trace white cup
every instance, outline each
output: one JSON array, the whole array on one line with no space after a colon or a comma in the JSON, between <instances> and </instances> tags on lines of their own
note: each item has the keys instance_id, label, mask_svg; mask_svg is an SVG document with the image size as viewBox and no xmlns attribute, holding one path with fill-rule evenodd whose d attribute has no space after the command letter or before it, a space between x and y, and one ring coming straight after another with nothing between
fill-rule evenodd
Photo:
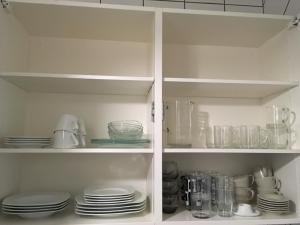
<instances>
[{"instance_id":1,"label":"white cup","mask_svg":"<svg viewBox=\"0 0 300 225\"><path fill-rule=\"evenodd\" d=\"M256 179L256 181L258 188L268 190L266 189L272 190L270 189L275 189L279 190L281 187L281 182L278 178L274 177L266 177L262 178Z\"/></svg>"},{"instance_id":2,"label":"white cup","mask_svg":"<svg viewBox=\"0 0 300 225\"><path fill-rule=\"evenodd\" d=\"M241 215L246 215L253 214L254 212L252 206L249 204L242 203L244 204L239 204L238 207L237 213Z\"/></svg>"},{"instance_id":3,"label":"white cup","mask_svg":"<svg viewBox=\"0 0 300 225\"><path fill-rule=\"evenodd\" d=\"M73 132L78 130L79 128L79 121L78 117L75 116L70 114L65 114L61 116L55 130L61 130Z\"/></svg>"},{"instance_id":4,"label":"white cup","mask_svg":"<svg viewBox=\"0 0 300 225\"><path fill-rule=\"evenodd\" d=\"M54 132L53 142L53 146L54 148L63 149L76 148L79 146L79 142L77 137L76 137L74 133L68 131L60 130Z\"/></svg>"},{"instance_id":5,"label":"white cup","mask_svg":"<svg viewBox=\"0 0 300 225\"><path fill-rule=\"evenodd\" d=\"M246 188L252 185L253 185L253 184L255 180L253 175L243 175L239 176L235 176L234 179L234 183L236 188L242 187L240 188Z\"/></svg>"},{"instance_id":6,"label":"white cup","mask_svg":"<svg viewBox=\"0 0 300 225\"><path fill-rule=\"evenodd\" d=\"M236 198L237 202L247 202L251 200L255 197L255 191L250 188L236 188L235 191Z\"/></svg>"}]
</instances>

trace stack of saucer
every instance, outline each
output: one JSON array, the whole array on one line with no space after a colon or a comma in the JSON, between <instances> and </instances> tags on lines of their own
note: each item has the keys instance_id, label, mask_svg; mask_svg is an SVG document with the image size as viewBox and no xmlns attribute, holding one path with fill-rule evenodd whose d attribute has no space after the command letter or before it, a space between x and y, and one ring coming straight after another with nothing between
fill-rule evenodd
<instances>
[{"instance_id":1,"label":"stack of saucer","mask_svg":"<svg viewBox=\"0 0 300 225\"><path fill-rule=\"evenodd\" d=\"M289 201L287 198L280 194L258 194L257 199L257 206L259 210L270 213L283 214L285 214L289 212Z\"/></svg>"},{"instance_id":2,"label":"stack of saucer","mask_svg":"<svg viewBox=\"0 0 300 225\"><path fill-rule=\"evenodd\" d=\"M141 193L137 191L133 188L129 186L119 186L115 187L111 186L95 186L93 187L89 187L85 189L83 195L77 196L75 200L76 204L75 209L75 213L79 215L88 216L118 216L141 212L145 210L146 206L146 195Z\"/></svg>"},{"instance_id":3,"label":"stack of saucer","mask_svg":"<svg viewBox=\"0 0 300 225\"><path fill-rule=\"evenodd\" d=\"M4 140L4 145L8 147L17 148L39 148L46 147L50 145L51 145L51 138L47 137L38 137L20 136L12 136L8 137L5 137Z\"/></svg>"},{"instance_id":4,"label":"stack of saucer","mask_svg":"<svg viewBox=\"0 0 300 225\"><path fill-rule=\"evenodd\" d=\"M61 192L46 192L44 193L37 193L19 194L10 196L4 199L2 203L2 210L4 214L11 215L16 215L25 218L39 218L46 217L58 212L65 210L69 203L71 195L69 193Z\"/></svg>"}]
</instances>

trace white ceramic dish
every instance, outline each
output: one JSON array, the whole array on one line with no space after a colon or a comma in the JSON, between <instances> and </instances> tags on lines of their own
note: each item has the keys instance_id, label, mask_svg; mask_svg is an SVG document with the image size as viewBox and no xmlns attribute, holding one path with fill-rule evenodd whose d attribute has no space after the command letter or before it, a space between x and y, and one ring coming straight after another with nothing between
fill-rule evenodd
<instances>
[{"instance_id":1,"label":"white ceramic dish","mask_svg":"<svg viewBox=\"0 0 300 225\"><path fill-rule=\"evenodd\" d=\"M49 211L37 212L23 213L25 212L2 212L8 215L15 215L19 216L23 218L30 219L37 219L41 218L48 217L54 214L65 210L66 207L64 207L64 208L56 210Z\"/></svg>"},{"instance_id":2,"label":"white ceramic dish","mask_svg":"<svg viewBox=\"0 0 300 225\"><path fill-rule=\"evenodd\" d=\"M147 196L145 194L138 192L136 192L136 197L135 195L134 201L133 201L129 203L118 203L114 202L98 203L90 203L86 202L82 196L79 196L81 195L75 197L75 200L78 205L85 206L107 206L112 205L110 206L116 205L123 206L134 205L141 204L141 203L146 201Z\"/></svg>"},{"instance_id":3,"label":"white ceramic dish","mask_svg":"<svg viewBox=\"0 0 300 225\"><path fill-rule=\"evenodd\" d=\"M88 203L94 204L98 204L98 203L102 204L109 203L107 204L114 203L124 203L124 204L133 202L134 200L134 198L126 200L116 200L104 201L90 200L86 199L84 200Z\"/></svg>"},{"instance_id":4,"label":"white ceramic dish","mask_svg":"<svg viewBox=\"0 0 300 225\"><path fill-rule=\"evenodd\" d=\"M20 207L26 206L30 207L35 206L44 206L55 205L60 204L67 201L72 196L68 193L64 192L40 192L38 193L30 193L13 195L8 197L3 200L3 204L9 206L22 206Z\"/></svg>"},{"instance_id":5,"label":"white ceramic dish","mask_svg":"<svg viewBox=\"0 0 300 225\"><path fill-rule=\"evenodd\" d=\"M257 198L258 196L258 198L266 201L275 202L289 202L289 200L282 195L276 194L258 194Z\"/></svg>"},{"instance_id":6,"label":"white ceramic dish","mask_svg":"<svg viewBox=\"0 0 300 225\"><path fill-rule=\"evenodd\" d=\"M98 185L100 186L94 186L84 189L84 194L85 196L104 197L121 197L129 196L135 193L135 189L133 187L129 186L104 186Z\"/></svg>"},{"instance_id":7,"label":"white ceramic dish","mask_svg":"<svg viewBox=\"0 0 300 225\"><path fill-rule=\"evenodd\" d=\"M254 210L254 212L253 213L243 214L236 212L233 213L237 216L246 217L256 217L260 215L260 212L258 210Z\"/></svg>"},{"instance_id":8,"label":"white ceramic dish","mask_svg":"<svg viewBox=\"0 0 300 225\"><path fill-rule=\"evenodd\" d=\"M98 207L94 207L84 206L76 205L76 209L83 210L91 211L96 210L100 211L103 210L117 210L130 209L134 209L142 207L146 205L146 202L144 202L138 205L119 206L108 206Z\"/></svg>"},{"instance_id":9,"label":"white ceramic dish","mask_svg":"<svg viewBox=\"0 0 300 225\"><path fill-rule=\"evenodd\" d=\"M127 199L134 198L135 196L135 191L133 194L122 196L98 196L84 195L84 198L87 199L102 200L110 200L119 199L117 200L122 199Z\"/></svg>"},{"instance_id":10,"label":"white ceramic dish","mask_svg":"<svg viewBox=\"0 0 300 225\"><path fill-rule=\"evenodd\" d=\"M2 209L3 211L12 212L33 212L44 211L48 211L57 210L65 207L69 205L69 203L65 203L63 204L58 206L50 207L43 207L27 208L29 207L23 208L15 208L7 207L3 206Z\"/></svg>"},{"instance_id":11,"label":"white ceramic dish","mask_svg":"<svg viewBox=\"0 0 300 225\"><path fill-rule=\"evenodd\" d=\"M136 210L120 211L111 212L99 213L88 211L75 210L75 214L85 216L93 216L110 217L121 216L129 214L138 213L139 213L145 210L146 207Z\"/></svg>"}]
</instances>

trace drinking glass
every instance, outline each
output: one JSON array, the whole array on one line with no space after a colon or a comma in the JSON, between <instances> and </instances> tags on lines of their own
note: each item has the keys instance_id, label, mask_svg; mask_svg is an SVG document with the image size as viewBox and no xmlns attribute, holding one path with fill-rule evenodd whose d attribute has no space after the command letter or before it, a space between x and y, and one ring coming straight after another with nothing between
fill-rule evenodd
<instances>
[{"instance_id":1,"label":"drinking glass","mask_svg":"<svg viewBox=\"0 0 300 225\"><path fill-rule=\"evenodd\" d=\"M209 119L208 121L209 116L210 115L206 112L199 111L199 108L196 103L193 103L194 107L193 111L192 112L192 147L205 148L207 148L206 137L206 132L209 125Z\"/></svg>"},{"instance_id":2,"label":"drinking glass","mask_svg":"<svg viewBox=\"0 0 300 225\"><path fill-rule=\"evenodd\" d=\"M231 148L232 146L233 127L231 126L222 126L221 129L221 148Z\"/></svg>"},{"instance_id":3,"label":"drinking glass","mask_svg":"<svg viewBox=\"0 0 300 225\"><path fill-rule=\"evenodd\" d=\"M284 149L291 148L291 146L295 143L296 139L296 132L290 128L283 124L267 124L266 128L270 133L270 147L276 149Z\"/></svg>"},{"instance_id":4,"label":"drinking glass","mask_svg":"<svg viewBox=\"0 0 300 225\"><path fill-rule=\"evenodd\" d=\"M234 148L248 148L248 131L247 126L243 125L239 126L233 127L233 137L232 144Z\"/></svg>"},{"instance_id":5,"label":"drinking glass","mask_svg":"<svg viewBox=\"0 0 300 225\"><path fill-rule=\"evenodd\" d=\"M197 173L191 176L191 205L192 215L197 218L207 218L211 217L211 177L208 175L204 173Z\"/></svg>"},{"instance_id":6,"label":"drinking glass","mask_svg":"<svg viewBox=\"0 0 300 225\"><path fill-rule=\"evenodd\" d=\"M224 217L230 217L233 215L234 199L234 186L233 177L225 176L221 175L223 176L218 176L217 184L218 204L218 215Z\"/></svg>"},{"instance_id":7,"label":"drinking glass","mask_svg":"<svg viewBox=\"0 0 300 225\"><path fill-rule=\"evenodd\" d=\"M221 148L222 146L222 127L220 126L215 126L213 127L214 141L214 147L217 148Z\"/></svg>"},{"instance_id":8,"label":"drinking glass","mask_svg":"<svg viewBox=\"0 0 300 225\"><path fill-rule=\"evenodd\" d=\"M167 141L170 146L177 147L191 147L191 114L193 106L188 98L183 98L185 99L177 99L174 101L168 101L167 104L166 110L167 126L167 130L168 134L167 137Z\"/></svg>"},{"instance_id":9,"label":"drinking glass","mask_svg":"<svg viewBox=\"0 0 300 225\"><path fill-rule=\"evenodd\" d=\"M207 148L214 148L215 146L214 131L214 127L208 127L206 131L206 142Z\"/></svg>"},{"instance_id":10,"label":"drinking glass","mask_svg":"<svg viewBox=\"0 0 300 225\"><path fill-rule=\"evenodd\" d=\"M248 147L253 149L258 148L259 148L260 144L260 127L258 126L248 126Z\"/></svg>"}]
</instances>

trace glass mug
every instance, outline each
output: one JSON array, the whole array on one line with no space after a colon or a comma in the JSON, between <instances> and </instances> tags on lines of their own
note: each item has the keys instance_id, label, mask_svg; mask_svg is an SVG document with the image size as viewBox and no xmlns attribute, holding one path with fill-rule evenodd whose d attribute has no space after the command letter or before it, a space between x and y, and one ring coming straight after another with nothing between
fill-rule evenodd
<instances>
[{"instance_id":1,"label":"glass mug","mask_svg":"<svg viewBox=\"0 0 300 225\"><path fill-rule=\"evenodd\" d=\"M267 124L283 124L287 126L287 127L291 127L295 122L296 118L296 114L293 110L292 112L288 107L285 106L273 105L272 106L268 106L266 107L267 117Z\"/></svg>"}]
</instances>

